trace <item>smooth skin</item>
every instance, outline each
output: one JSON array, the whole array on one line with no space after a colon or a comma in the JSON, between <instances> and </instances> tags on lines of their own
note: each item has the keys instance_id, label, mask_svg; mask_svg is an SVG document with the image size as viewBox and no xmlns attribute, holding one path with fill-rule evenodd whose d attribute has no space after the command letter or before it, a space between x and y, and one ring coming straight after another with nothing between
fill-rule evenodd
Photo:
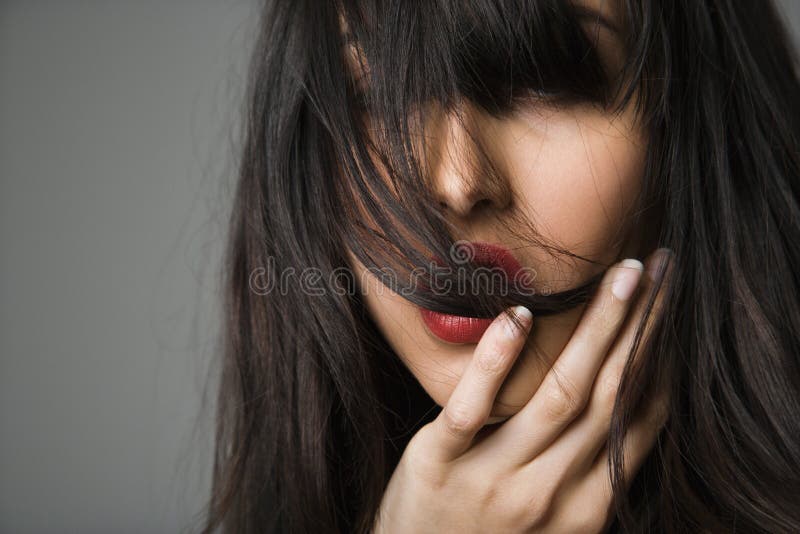
<instances>
[{"instance_id":1,"label":"smooth skin","mask_svg":"<svg viewBox=\"0 0 800 534\"><path fill-rule=\"evenodd\" d=\"M549 533L602 532L614 520L606 444L612 411L620 379L650 293L655 290L658 267L671 254L662 248L647 258L645 275L638 260L624 260L607 271L596 295L585 309L576 330L530 401L500 426L485 428L495 397L524 344L532 325L531 312L520 306L498 316L476 346L471 362L438 417L413 436L385 491L375 533L422 532L545 532ZM629 484L652 448L667 418L668 399L665 392L651 392L624 438L624 475ZM645 339L663 306L663 284L644 332Z\"/></svg>"}]
</instances>

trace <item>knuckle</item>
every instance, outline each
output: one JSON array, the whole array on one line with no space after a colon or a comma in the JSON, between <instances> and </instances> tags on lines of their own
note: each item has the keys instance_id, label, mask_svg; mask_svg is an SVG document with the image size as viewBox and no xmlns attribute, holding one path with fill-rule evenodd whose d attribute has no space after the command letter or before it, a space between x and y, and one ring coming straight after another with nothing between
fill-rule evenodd
<instances>
[{"instance_id":1,"label":"knuckle","mask_svg":"<svg viewBox=\"0 0 800 534\"><path fill-rule=\"evenodd\" d=\"M501 488L503 487L502 480L496 480L492 477L482 476L476 478L478 479L471 481L475 488L474 494L479 496L478 501L480 509L488 513L492 511L502 511L503 499Z\"/></svg>"},{"instance_id":2,"label":"knuckle","mask_svg":"<svg viewBox=\"0 0 800 534\"><path fill-rule=\"evenodd\" d=\"M552 512L553 498L549 492L543 492L528 500L523 512L522 522L529 528L537 529L545 525Z\"/></svg>"},{"instance_id":3,"label":"knuckle","mask_svg":"<svg viewBox=\"0 0 800 534\"><path fill-rule=\"evenodd\" d=\"M433 424L429 423L419 429L419 430L409 441L404 450L404 455L416 457L422 454L431 444L435 432Z\"/></svg>"},{"instance_id":4,"label":"knuckle","mask_svg":"<svg viewBox=\"0 0 800 534\"><path fill-rule=\"evenodd\" d=\"M453 404L449 404L443 409L442 418L444 429L448 434L459 438L470 435L476 431L479 423L477 419L471 412L471 408L462 402L458 402Z\"/></svg>"},{"instance_id":5,"label":"knuckle","mask_svg":"<svg viewBox=\"0 0 800 534\"><path fill-rule=\"evenodd\" d=\"M592 325L596 324L599 322L603 321L607 314L607 311L610 300L609 296L605 294L599 295L587 305L586 311L587 317Z\"/></svg>"},{"instance_id":6,"label":"knuckle","mask_svg":"<svg viewBox=\"0 0 800 534\"><path fill-rule=\"evenodd\" d=\"M429 423L420 429L410 440L404 450L403 457L406 462L413 464L427 462L430 457L429 450L434 439L435 431L432 424Z\"/></svg>"},{"instance_id":7,"label":"knuckle","mask_svg":"<svg viewBox=\"0 0 800 534\"><path fill-rule=\"evenodd\" d=\"M401 464L404 468L415 474L420 473L432 474L437 472L436 467L431 460L431 455L427 453L430 449L428 443L430 439L429 435L433 430L423 428L410 440L403 452Z\"/></svg>"},{"instance_id":8,"label":"knuckle","mask_svg":"<svg viewBox=\"0 0 800 534\"><path fill-rule=\"evenodd\" d=\"M614 406L620 387L622 376L622 368L616 366L600 378L598 385L598 401L604 405L609 407Z\"/></svg>"},{"instance_id":9,"label":"knuckle","mask_svg":"<svg viewBox=\"0 0 800 534\"><path fill-rule=\"evenodd\" d=\"M618 329L624 316L625 306L612 295L609 291L596 300L590 309L590 324L593 330L604 335L609 335Z\"/></svg>"},{"instance_id":10,"label":"knuckle","mask_svg":"<svg viewBox=\"0 0 800 534\"><path fill-rule=\"evenodd\" d=\"M548 383L545 390L544 401L544 408L547 416L556 421L562 423L573 419L582 411L584 403L578 390L571 382L564 378L553 378Z\"/></svg>"},{"instance_id":11,"label":"knuckle","mask_svg":"<svg viewBox=\"0 0 800 534\"><path fill-rule=\"evenodd\" d=\"M501 351L486 351L476 355L475 363L477 368L484 377L489 378L495 378L502 375L505 370L505 365L506 359Z\"/></svg>"},{"instance_id":12,"label":"knuckle","mask_svg":"<svg viewBox=\"0 0 800 534\"><path fill-rule=\"evenodd\" d=\"M402 475L418 482L424 486L439 491L446 487L450 479L451 474L447 466L433 459L430 453L430 447L428 443L434 431L429 424L425 426L409 442L405 449L401 460L397 468Z\"/></svg>"}]
</instances>

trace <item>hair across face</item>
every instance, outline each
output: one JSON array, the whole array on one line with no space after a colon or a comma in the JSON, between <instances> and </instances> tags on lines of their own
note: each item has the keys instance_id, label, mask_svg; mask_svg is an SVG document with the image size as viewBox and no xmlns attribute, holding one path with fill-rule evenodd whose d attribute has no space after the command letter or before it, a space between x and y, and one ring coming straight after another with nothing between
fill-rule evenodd
<instances>
[{"instance_id":1,"label":"hair across face","mask_svg":"<svg viewBox=\"0 0 800 534\"><path fill-rule=\"evenodd\" d=\"M799 393L800 267L800 85L786 35L771 3L723 0L536 0L512 2L458 1L302 0L267 2L252 65L247 123L225 272L226 321L214 491L208 530L223 522L235 532L368 531L386 483L409 435L448 397L466 364L470 346L443 342L421 318L420 309L482 319L516 303L529 307L536 316L531 340L499 396L494 415L509 415L527 401L564 343L604 269L621 256L641 256L661 245L673 249L674 272L663 315L643 349L641 363L624 374L608 442L621 521L628 531L794 531L800 522L796 501L800 460ZM673 401L665 435L627 493L620 469L623 437L641 390L666 381ZM462 241L503 246L533 277L501 293L496 279L483 286L472 276L483 266L453 253ZM322 273L322 286L313 291L293 285L269 294L253 291L252 274L267 265L267 279L290 270ZM423 273L410 293L374 274L385 268L402 284L421 268ZM442 280L460 290L437 292L431 264L452 269ZM331 274L354 290L343 292Z\"/></svg>"}]
</instances>

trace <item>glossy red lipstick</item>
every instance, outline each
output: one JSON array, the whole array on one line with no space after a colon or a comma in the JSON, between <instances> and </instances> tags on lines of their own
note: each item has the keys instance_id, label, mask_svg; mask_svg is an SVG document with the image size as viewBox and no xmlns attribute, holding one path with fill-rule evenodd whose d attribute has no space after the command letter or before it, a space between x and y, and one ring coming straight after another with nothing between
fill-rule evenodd
<instances>
[{"instance_id":1,"label":"glossy red lipstick","mask_svg":"<svg viewBox=\"0 0 800 534\"><path fill-rule=\"evenodd\" d=\"M477 343L492 322L492 318L481 318L461 316L441 313L422 308L420 312L424 323L432 334L442 340L451 343ZM509 281L513 280L522 267L518 260L504 247L488 243L470 242L462 245L466 250L461 251L475 264L489 268L500 268L505 272Z\"/></svg>"}]
</instances>

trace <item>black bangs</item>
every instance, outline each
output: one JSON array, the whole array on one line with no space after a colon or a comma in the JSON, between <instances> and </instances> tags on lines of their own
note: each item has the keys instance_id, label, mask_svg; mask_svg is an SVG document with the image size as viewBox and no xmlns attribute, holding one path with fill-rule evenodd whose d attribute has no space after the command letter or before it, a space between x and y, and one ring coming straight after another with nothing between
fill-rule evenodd
<instances>
[{"instance_id":1,"label":"black bangs","mask_svg":"<svg viewBox=\"0 0 800 534\"><path fill-rule=\"evenodd\" d=\"M471 1L344 3L343 12L351 45L356 46L364 64L357 69L357 76L366 75L356 96L359 105L370 104L379 114L387 103L397 106L418 104L424 100L435 99L447 106L454 98L463 97L492 114L499 115L512 110L528 97L545 97L559 101L607 104L611 81L593 43L592 24L604 21L587 10L561 0L538 0L534 2L491 2Z\"/></svg>"},{"instance_id":2,"label":"black bangs","mask_svg":"<svg viewBox=\"0 0 800 534\"><path fill-rule=\"evenodd\" d=\"M542 96L559 101L589 101L605 104L608 81L595 49L567 2L542 2L499 5L492 2L476 2L467 18L458 17L455 21L460 26L454 35L461 36L451 43L455 66L455 75L459 92L491 113L500 113L512 109L517 102L530 96Z\"/></svg>"}]
</instances>

